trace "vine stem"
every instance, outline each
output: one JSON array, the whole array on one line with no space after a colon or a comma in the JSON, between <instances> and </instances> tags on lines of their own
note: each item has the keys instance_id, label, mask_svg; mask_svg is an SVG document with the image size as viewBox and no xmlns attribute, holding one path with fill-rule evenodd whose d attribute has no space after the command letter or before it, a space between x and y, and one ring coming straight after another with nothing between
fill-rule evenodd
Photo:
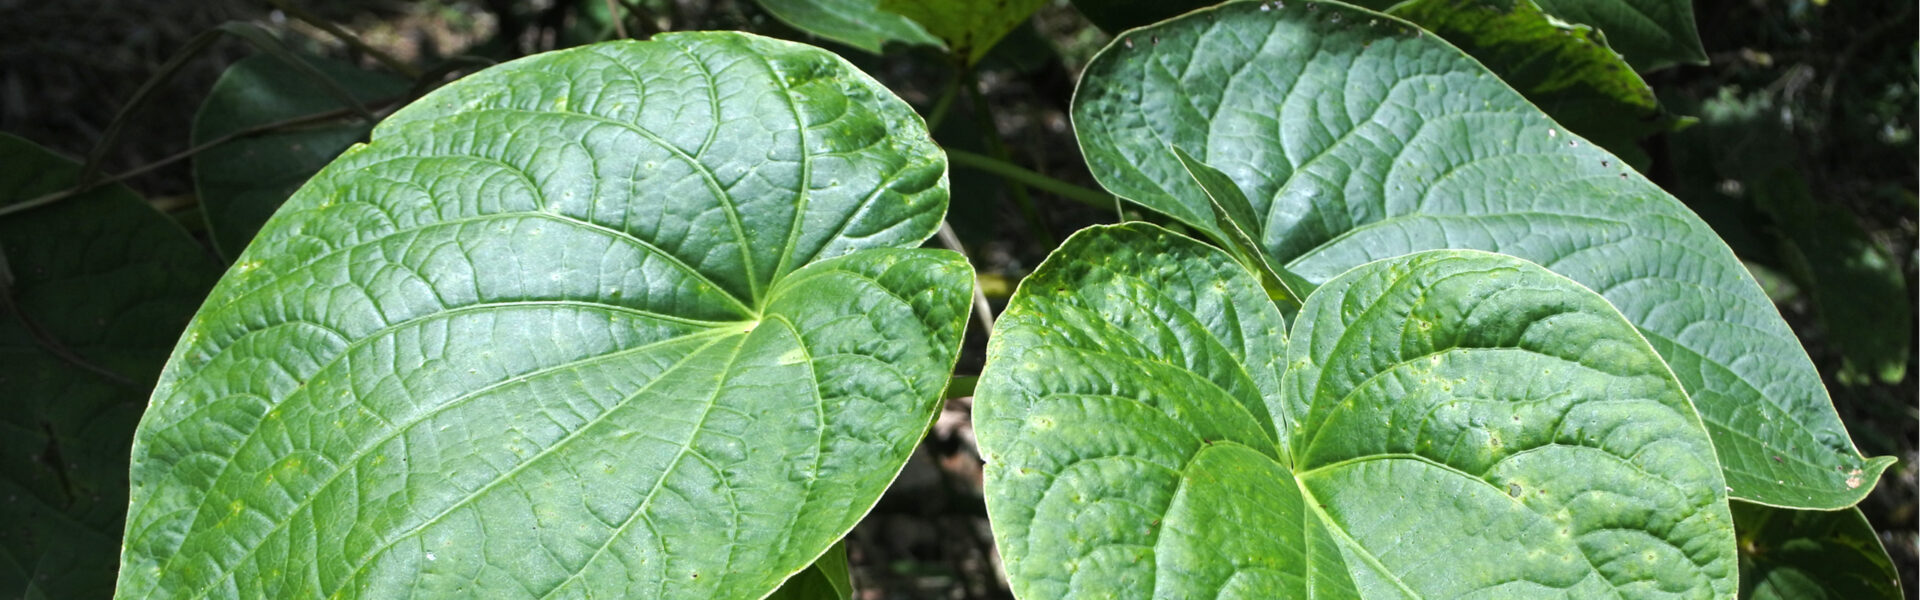
<instances>
[{"instance_id":1,"label":"vine stem","mask_svg":"<svg viewBox=\"0 0 1920 600\"><path fill-rule=\"evenodd\" d=\"M974 277L973 296L974 314L982 327L983 334L990 334L994 327L994 319L991 306L981 287L977 270ZM943 220L936 232L936 237L939 243L948 249L960 254L971 263L971 258L949 223Z\"/></svg>"},{"instance_id":2,"label":"vine stem","mask_svg":"<svg viewBox=\"0 0 1920 600\"><path fill-rule=\"evenodd\" d=\"M115 175L95 179L63 190L52 192L21 202L0 207L0 217L24 212L79 195L102 186L113 184L141 175L191 157L210 148L243 138L301 125L323 122L360 114L355 108L342 108L264 124L236 131L202 143L161 159ZM390 98L372 104L383 107L397 102L402 98Z\"/></svg>"},{"instance_id":3,"label":"vine stem","mask_svg":"<svg viewBox=\"0 0 1920 600\"><path fill-rule=\"evenodd\" d=\"M418 80L422 74L419 70L395 57L368 44L343 28L304 9L290 0L266 0L274 7L297 19L322 30L358 51L370 56L388 68L410 79Z\"/></svg>"},{"instance_id":4,"label":"vine stem","mask_svg":"<svg viewBox=\"0 0 1920 600\"><path fill-rule=\"evenodd\" d=\"M1000 159L984 155L951 148L946 150L950 163L983 171L1102 210L1114 209L1116 198L1112 195L1056 179Z\"/></svg>"}]
</instances>

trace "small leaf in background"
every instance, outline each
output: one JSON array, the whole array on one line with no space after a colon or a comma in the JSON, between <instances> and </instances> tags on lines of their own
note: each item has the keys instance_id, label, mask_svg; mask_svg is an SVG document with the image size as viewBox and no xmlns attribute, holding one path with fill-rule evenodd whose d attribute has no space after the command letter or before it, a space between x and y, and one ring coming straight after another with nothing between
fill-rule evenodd
<instances>
[{"instance_id":1,"label":"small leaf in background","mask_svg":"<svg viewBox=\"0 0 1920 600\"><path fill-rule=\"evenodd\" d=\"M909 106L840 58L817 48L742 33L674 33L545 53L490 68L438 89L382 121L369 138L320 171L276 212L214 289L163 373L134 442L131 498L119 596L282 597L528 597L761 598L808 568L874 506L936 415L969 312L972 272L959 254L918 248L937 228L948 205L944 157Z\"/></svg>"},{"instance_id":2,"label":"small leaf in background","mask_svg":"<svg viewBox=\"0 0 1920 600\"><path fill-rule=\"evenodd\" d=\"M1619 52L1638 70L1645 72L1680 64L1702 65L1708 62L1696 27L1691 0L1538 0L1539 6L1549 14L1568 22L1593 26L1603 32L1612 47Z\"/></svg>"},{"instance_id":3,"label":"small leaf in background","mask_svg":"<svg viewBox=\"0 0 1920 600\"><path fill-rule=\"evenodd\" d=\"M1463 52L1394 18L1340 4L1304 1L1229 3L1125 34L1092 60L1075 93L1072 122L1094 177L1109 191L1206 232L1218 228L1207 195L1169 148L1177 147L1232 179L1261 220L1261 245L1274 263L1310 282L1323 282L1361 264L1427 249L1473 249L1510 254L1548 267L1601 293L1643 331L1686 386L1713 436L1733 496L1808 508L1848 507L1868 493L1893 457L1865 458L1855 449L1801 343L1731 250L1685 206L1603 149L1565 129Z\"/></svg>"},{"instance_id":4,"label":"small leaf in background","mask_svg":"<svg viewBox=\"0 0 1920 600\"><path fill-rule=\"evenodd\" d=\"M1659 592L1685 597L1731 597L1736 584L1734 537L1723 482L1707 432L1665 363L1631 324L1602 298L1571 280L1512 257L1469 251L1428 251L1370 263L1329 281L1308 298L1289 336L1252 275L1224 252L1149 224L1126 224L1076 233L1024 282L1000 320L975 399L976 430L985 461L990 516L1015 594L1032 598L1125 598L1147 588L1164 597L1636 597Z\"/></svg>"},{"instance_id":5,"label":"small leaf in background","mask_svg":"<svg viewBox=\"0 0 1920 600\"><path fill-rule=\"evenodd\" d=\"M1643 171L1650 160L1637 144L1642 137L1673 129L1681 120L1662 109L1652 90L1591 26L1568 23L1545 14L1532 0L1412 0L1395 5L1387 14L1403 18L1434 33L1468 53L1555 120L1577 134L1599 144Z\"/></svg>"},{"instance_id":6,"label":"small leaf in background","mask_svg":"<svg viewBox=\"0 0 1920 600\"><path fill-rule=\"evenodd\" d=\"M128 447L151 386L179 334L218 273L218 264L187 233L124 186L108 185L48 205L0 217L0 254L13 278L0 288L0 419L8 432L0 438L0 569L0 594L7 597L100 598L111 594L126 503ZM0 133L0 209L73 186L81 166L18 137Z\"/></svg>"},{"instance_id":7,"label":"small leaf in background","mask_svg":"<svg viewBox=\"0 0 1920 600\"><path fill-rule=\"evenodd\" d=\"M912 19L882 6L886 0L756 0L762 9L792 27L823 38L847 44L872 53L880 53L889 42L940 47L941 41Z\"/></svg>"},{"instance_id":8,"label":"small leaf in background","mask_svg":"<svg viewBox=\"0 0 1920 600\"><path fill-rule=\"evenodd\" d=\"M999 41L1045 4L1047 0L879 0L881 9L906 16L918 22L931 34L945 41L948 49L953 55L969 64L978 62Z\"/></svg>"},{"instance_id":9,"label":"small leaf in background","mask_svg":"<svg viewBox=\"0 0 1920 600\"><path fill-rule=\"evenodd\" d=\"M193 158L193 174L214 246L228 260L238 256L269 216L310 177L355 142L363 140L374 125L358 114L346 113L330 119L296 125L277 131L234 139L204 150ZM193 128L193 143L197 145L266 125L348 108L309 74L289 67L280 56L256 55L238 61L221 76L198 111ZM306 56L305 62L364 104L396 99L411 86L407 79L328 59Z\"/></svg>"},{"instance_id":10,"label":"small leaf in background","mask_svg":"<svg viewBox=\"0 0 1920 600\"><path fill-rule=\"evenodd\" d=\"M1735 501L1731 507L1740 547L1740 598L1752 600L1896 600L1902 597L1897 573L1874 529L1857 507L1834 511L1797 511Z\"/></svg>"},{"instance_id":11,"label":"small leaf in background","mask_svg":"<svg viewBox=\"0 0 1920 600\"><path fill-rule=\"evenodd\" d=\"M1835 201L1816 198L1802 174L1796 138L1784 127L1777 105L1768 91L1745 95L1724 88L1719 96L1700 104L1701 124L1669 138L1680 196L1703 214L1726 215L1716 225L1727 237L1753 236L1751 256L1785 272L1811 300L1818 321L1828 334L1827 342L1839 350L1843 362L1838 377L1842 383L1856 384L1874 380L1895 384L1905 379L1912 338L1913 315L1908 311L1887 309L1910 299L1904 275L1889 251L1862 228L1850 211Z\"/></svg>"}]
</instances>

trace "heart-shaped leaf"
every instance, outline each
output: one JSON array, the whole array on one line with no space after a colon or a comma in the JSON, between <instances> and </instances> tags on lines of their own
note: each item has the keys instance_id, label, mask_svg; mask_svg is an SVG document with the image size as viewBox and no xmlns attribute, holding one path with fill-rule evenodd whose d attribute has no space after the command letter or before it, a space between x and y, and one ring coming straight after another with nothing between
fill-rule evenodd
<instances>
[{"instance_id":1,"label":"heart-shaped leaf","mask_svg":"<svg viewBox=\"0 0 1920 600\"><path fill-rule=\"evenodd\" d=\"M933 233L946 207L945 162L908 106L842 60L820 49L743 34L691 33L590 46L502 64L445 87L393 115L291 197L217 286L174 352L134 442L133 491L119 591L121 597L762 597L827 551L877 500L933 418L967 317L972 274L962 258L950 252L911 249Z\"/></svg>"},{"instance_id":2,"label":"heart-shaped leaf","mask_svg":"<svg viewBox=\"0 0 1920 600\"><path fill-rule=\"evenodd\" d=\"M1279 269L1319 283L1366 262L1426 249L1463 248L1502 252L1542 264L1601 293L1639 327L1674 370L1708 425L1734 496L1782 506L1833 508L1858 502L1892 458L1861 458L1837 417L1816 370L1779 314L1724 243L1689 210L1615 157L1569 133L1459 50L1394 18L1334 3L1232 3L1131 32L1118 39L1090 63L1075 97L1074 124L1093 173L1106 189L1220 238L1207 196L1170 148L1181 149L1233 179L1261 220L1259 243Z\"/></svg>"},{"instance_id":3,"label":"heart-shaped leaf","mask_svg":"<svg viewBox=\"0 0 1920 600\"><path fill-rule=\"evenodd\" d=\"M1150 225L1131 224L1079 232L1024 281L997 326L976 396L976 431L985 460L989 510L1016 594L1031 598L1162 597L1375 597L1730 597L1736 576L1732 523L1710 440L1678 382L1645 339L1606 300L1563 277L1516 258L1471 251L1430 251L1369 263L1330 281L1308 298L1287 344L1279 314L1249 272L1221 251Z\"/></svg>"},{"instance_id":4,"label":"heart-shaped leaf","mask_svg":"<svg viewBox=\"0 0 1920 600\"><path fill-rule=\"evenodd\" d=\"M124 186L108 185L47 205L0 216L0 397L0 420L8 433L0 439L0 510L0 595L11 598L98 598L110 594L126 497L127 448L145 398L174 341L219 272L217 262L183 230ZM10 209L74 186L82 166L18 137L0 134L0 209Z\"/></svg>"},{"instance_id":5,"label":"heart-shaped leaf","mask_svg":"<svg viewBox=\"0 0 1920 600\"><path fill-rule=\"evenodd\" d=\"M236 257L276 208L313 175L352 144L365 138L374 124L330 94L324 82L314 80L315 75L327 77L336 86L365 104L383 100L396 101L410 86L406 79L327 59L307 58L311 73L292 68L279 56L257 55L240 60L223 73L196 114L192 138L197 146L257 128L307 117L337 113L323 119L290 125L286 129L226 141L195 155L193 163L195 186L205 213L210 236L223 256Z\"/></svg>"}]
</instances>

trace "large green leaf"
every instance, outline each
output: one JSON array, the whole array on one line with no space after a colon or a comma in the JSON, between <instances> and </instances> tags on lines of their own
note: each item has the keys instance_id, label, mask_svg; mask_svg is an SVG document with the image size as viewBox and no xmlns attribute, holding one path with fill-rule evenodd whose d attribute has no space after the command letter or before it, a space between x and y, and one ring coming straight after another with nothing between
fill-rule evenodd
<instances>
[{"instance_id":1,"label":"large green leaf","mask_svg":"<svg viewBox=\"0 0 1920 600\"><path fill-rule=\"evenodd\" d=\"M1896 570L1870 523L1856 507L1838 511L1795 511L1737 502L1731 506L1740 546L1741 597L1753 600L1894 600L1902 597Z\"/></svg>"},{"instance_id":2,"label":"large green leaf","mask_svg":"<svg viewBox=\"0 0 1920 600\"><path fill-rule=\"evenodd\" d=\"M1511 254L1546 266L1599 292L1627 315L1673 368L1708 425L1734 497L1785 506L1828 508L1852 505L1867 493L1892 458L1863 459L1850 441L1809 358L1753 279L1714 233L1679 202L1593 144L1566 131L1460 51L1396 19L1338 4L1299 1L1283 4L1233 3L1128 33L1091 62L1075 97L1074 124L1091 170L1106 189L1207 232L1217 229L1208 198L1170 148L1179 148L1234 180L1262 221L1260 243L1280 268L1313 282L1323 282L1359 264L1425 249L1470 248Z\"/></svg>"},{"instance_id":3,"label":"large green leaf","mask_svg":"<svg viewBox=\"0 0 1920 600\"><path fill-rule=\"evenodd\" d=\"M358 114L345 113L326 120L289 126L284 130L240 138L212 147L193 157L193 175L212 241L224 257L236 257L275 209L310 177L353 143L364 139L374 124ZM192 135L195 146L255 128L349 108L339 99L329 94L325 83L271 55L257 55L240 60L223 73L196 114ZM392 99L406 92L410 84L406 79L327 59L307 58L308 65L365 104Z\"/></svg>"},{"instance_id":4,"label":"large green leaf","mask_svg":"<svg viewBox=\"0 0 1920 600\"><path fill-rule=\"evenodd\" d=\"M1633 326L1597 294L1542 268L1511 257L1468 251L1432 251L1366 264L1330 281L1309 297L1287 343L1279 313L1249 271L1221 251L1148 224L1129 224L1079 232L1024 281L998 324L976 395L976 428L987 469L988 508L1015 592L1027 598L1141 597L1352 598L1729 597L1736 584L1734 540L1724 487L1706 431L1664 362Z\"/></svg>"},{"instance_id":5,"label":"large green leaf","mask_svg":"<svg viewBox=\"0 0 1920 600\"><path fill-rule=\"evenodd\" d=\"M811 34L850 45L872 53L880 53L888 42L938 46L942 43L913 20L904 15L881 8L882 0L755 0L765 11L791 26Z\"/></svg>"},{"instance_id":6,"label":"large green leaf","mask_svg":"<svg viewBox=\"0 0 1920 600\"><path fill-rule=\"evenodd\" d=\"M133 493L119 593L122 597L763 597L829 550L877 500L933 419L968 313L971 272L953 252L911 249L935 231L947 204L944 161L911 108L839 58L819 49L737 33L689 33L583 47L499 65L441 89L396 113L289 199L221 281L176 348L134 442Z\"/></svg>"},{"instance_id":7,"label":"large green leaf","mask_svg":"<svg viewBox=\"0 0 1920 600\"><path fill-rule=\"evenodd\" d=\"M1636 144L1640 138L1674 128L1681 120L1662 109L1651 88L1592 27L1564 22L1547 15L1531 0L1409 0L1394 6L1388 13L1417 24L1467 52L1555 120L1582 137L1592 140L1643 170L1649 160Z\"/></svg>"},{"instance_id":8,"label":"large green leaf","mask_svg":"<svg viewBox=\"0 0 1920 600\"><path fill-rule=\"evenodd\" d=\"M911 18L925 27L927 31L945 41L952 54L970 64L979 62L998 41L1022 23L1044 4L1047 0L879 0L882 9Z\"/></svg>"},{"instance_id":9,"label":"large green leaf","mask_svg":"<svg viewBox=\"0 0 1920 600\"><path fill-rule=\"evenodd\" d=\"M0 517L7 524L0 536L0 594L6 597L97 598L110 594L127 491L127 449L143 403L174 341L219 272L214 258L175 224L122 185L109 185L48 205L0 217L0 397L0 421L7 433L0 437ZM18 137L0 134L0 209L74 186L81 166Z\"/></svg>"}]
</instances>

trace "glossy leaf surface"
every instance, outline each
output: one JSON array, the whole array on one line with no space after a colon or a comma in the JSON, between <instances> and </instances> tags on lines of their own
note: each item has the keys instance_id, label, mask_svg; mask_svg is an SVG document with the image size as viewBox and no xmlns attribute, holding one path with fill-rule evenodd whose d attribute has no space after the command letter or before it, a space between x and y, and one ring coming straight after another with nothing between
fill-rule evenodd
<instances>
[{"instance_id":1,"label":"glossy leaf surface","mask_svg":"<svg viewBox=\"0 0 1920 600\"><path fill-rule=\"evenodd\" d=\"M182 229L124 186L109 185L48 205L0 217L0 397L0 421L8 431L0 440L0 517L6 524L0 536L0 596L29 598L98 598L110 594L127 494L127 450L144 401L172 345L218 273L218 264ZM82 167L21 138L0 134L0 208L69 189Z\"/></svg>"},{"instance_id":2,"label":"glossy leaf surface","mask_svg":"<svg viewBox=\"0 0 1920 600\"><path fill-rule=\"evenodd\" d=\"M909 107L839 58L815 48L738 33L672 34L544 54L491 68L436 91L395 114L291 197L221 281L176 348L135 440L132 501L119 593L123 597L763 597L828 551L877 500L933 418L966 320L972 274L955 253L912 249L933 232L947 206L943 158Z\"/></svg>"},{"instance_id":3,"label":"glossy leaf surface","mask_svg":"<svg viewBox=\"0 0 1920 600\"><path fill-rule=\"evenodd\" d=\"M1511 257L1468 251L1430 251L1367 264L1330 281L1309 297L1289 335L1254 277L1226 253L1151 225L1131 224L1079 232L1023 283L999 322L976 396L976 431L987 465L988 508L1016 595L1031 598L1306 598L1728 597L1736 578L1732 523L1707 433L1658 353L1605 300L1566 278Z\"/></svg>"},{"instance_id":4,"label":"glossy leaf surface","mask_svg":"<svg viewBox=\"0 0 1920 600\"><path fill-rule=\"evenodd\" d=\"M1565 130L1459 50L1394 18L1340 4L1303 2L1231 3L1128 33L1089 64L1074 100L1074 126L1095 177L1108 190L1207 232L1216 227L1207 196L1169 148L1177 147L1232 178L1262 221L1260 243L1278 266L1311 282L1323 282L1359 264L1426 249L1467 248L1511 254L1546 266L1601 293L1644 333L1674 370L1708 425L1734 497L1788 506L1840 508L1860 500L1892 458L1861 458L1835 414L1818 374L1790 330L1741 264L1705 224L1672 197L1593 144Z\"/></svg>"},{"instance_id":5,"label":"glossy leaf surface","mask_svg":"<svg viewBox=\"0 0 1920 600\"><path fill-rule=\"evenodd\" d=\"M938 46L942 43L911 18L882 8L883 0L755 0L763 9L789 25L813 35L843 43L874 53L880 53L888 42Z\"/></svg>"}]
</instances>

